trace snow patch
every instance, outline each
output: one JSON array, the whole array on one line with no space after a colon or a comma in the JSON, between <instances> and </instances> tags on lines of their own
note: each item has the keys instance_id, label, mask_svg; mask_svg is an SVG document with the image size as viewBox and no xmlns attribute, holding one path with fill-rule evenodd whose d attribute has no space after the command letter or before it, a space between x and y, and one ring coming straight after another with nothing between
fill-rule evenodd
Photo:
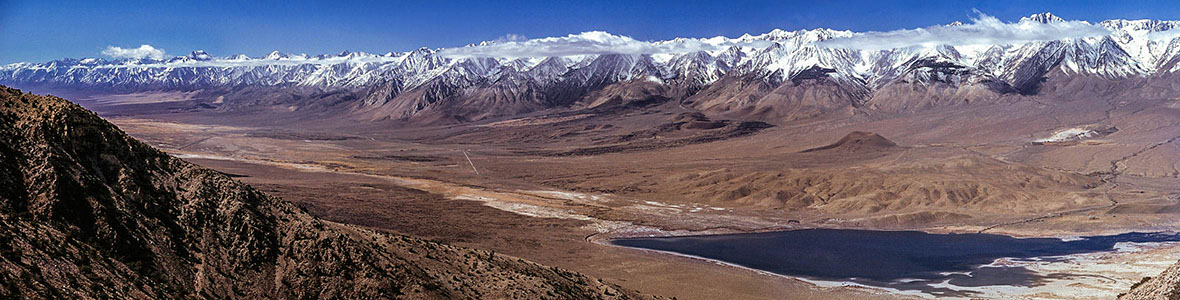
<instances>
[{"instance_id":1,"label":"snow patch","mask_svg":"<svg viewBox=\"0 0 1180 300\"><path fill-rule=\"evenodd\" d=\"M1097 136L1098 132L1094 130L1079 128L1070 128L1068 129L1062 130L1055 132L1051 137L1035 140L1035 142L1055 142L1074 141L1081 140Z\"/></svg>"}]
</instances>

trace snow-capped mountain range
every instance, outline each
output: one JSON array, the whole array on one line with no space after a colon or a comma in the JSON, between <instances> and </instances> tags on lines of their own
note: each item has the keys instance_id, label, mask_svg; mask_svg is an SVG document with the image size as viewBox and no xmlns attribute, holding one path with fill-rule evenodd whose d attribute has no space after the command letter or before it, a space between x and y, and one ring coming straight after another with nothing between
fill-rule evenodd
<instances>
[{"instance_id":1,"label":"snow-capped mountain range","mask_svg":"<svg viewBox=\"0 0 1180 300\"><path fill-rule=\"evenodd\" d=\"M164 59L66 59L40 63L16 63L0 67L0 83L7 85L105 89L125 91L189 90L244 87L307 87L323 89L347 89L364 93L361 107L396 107L380 115L387 117L407 117L438 106L462 107L470 117L483 118L582 102L590 94L617 83L657 85L668 91L658 92L688 100L704 91L711 98L688 101L701 109L736 110L736 106L716 99L736 98L731 94L751 94L763 98L788 81L797 87L802 81L819 79L843 92L839 98L854 106L870 104L875 95L898 84L940 84L955 90L938 98L978 97L976 90L987 90L989 94L1035 94L1051 72L1065 76L1089 76L1111 80L1165 76L1180 71L1180 21L1132 20L1110 20L1093 24L1080 21L1067 21L1047 12L997 26L978 20L973 24L958 23L897 32L863 33L826 29L788 31L776 30L760 35L745 35L735 38L684 38L646 43L600 31L520 42L486 42L455 48L374 54L348 51L333 55L308 56L274 52L262 57L239 55L218 58L202 51ZM715 85L726 80L757 81L764 91L757 93ZM1051 29L1063 29L1075 33L1078 27L1102 33L1053 39ZM1005 38L1049 31L1049 38ZM928 36L934 39L909 43L905 36ZM1005 29L992 41L985 39L993 28ZM760 106L756 98L737 106ZM920 104L881 105L901 109Z\"/></svg>"}]
</instances>

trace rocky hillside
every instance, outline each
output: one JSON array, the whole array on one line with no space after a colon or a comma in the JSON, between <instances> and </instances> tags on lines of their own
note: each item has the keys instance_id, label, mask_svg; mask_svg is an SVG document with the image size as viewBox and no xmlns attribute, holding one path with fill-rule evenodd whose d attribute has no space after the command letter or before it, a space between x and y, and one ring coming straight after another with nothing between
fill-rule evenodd
<instances>
[{"instance_id":1,"label":"rocky hillside","mask_svg":"<svg viewBox=\"0 0 1180 300\"><path fill-rule=\"evenodd\" d=\"M297 298L371 299L376 298L625 299L643 296L586 276L480 250L467 249L318 220L288 202L268 196L223 174L182 161L133 139L93 113L60 98L27 94L15 89L0 86L0 298L158 299Z\"/></svg>"},{"instance_id":2,"label":"rocky hillside","mask_svg":"<svg viewBox=\"0 0 1180 300\"><path fill-rule=\"evenodd\" d=\"M1162 300L1166 299L1171 300L1180 299L1180 263L1176 263L1156 277L1146 278L1141 282L1133 286L1131 292L1118 296L1122 300Z\"/></svg>"}]
</instances>

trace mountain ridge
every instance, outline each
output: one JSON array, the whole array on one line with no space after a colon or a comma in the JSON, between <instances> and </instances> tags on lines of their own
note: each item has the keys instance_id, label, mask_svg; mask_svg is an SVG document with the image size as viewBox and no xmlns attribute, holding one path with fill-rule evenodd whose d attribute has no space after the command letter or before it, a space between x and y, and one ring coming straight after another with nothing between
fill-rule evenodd
<instances>
[{"instance_id":1,"label":"mountain ridge","mask_svg":"<svg viewBox=\"0 0 1180 300\"><path fill-rule=\"evenodd\" d=\"M1023 18L1011 26L1066 23L1106 29L1109 35L999 44L967 45L935 44L876 50L834 47L828 41L863 37L867 34L821 28L790 31L776 29L761 35L747 34L737 38L679 38L665 41L641 42L603 32L590 32L566 37L581 41L618 40L653 49L656 53L602 53L528 57L492 56L504 43L486 42L455 48L422 48L407 52L379 54L346 51L332 55L306 56L275 52L255 59L240 54L216 59L200 49L188 55L162 59L67 59L42 63L17 63L0 67L0 84L53 89L86 89L118 92L220 90L303 87L347 91L361 98L348 109L367 119L408 119L420 117L461 122L507 117L545 109L574 107L577 103L603 102L592 93L617 84L648 82L665 87L660 96L688 100L698 93L712 89L711 97L731 100L689 101L692 108L714 113L741 112L739 117L777 121L797 119L863 105L892 112L987 101L1007 95L1038 96L1053 77L1080 78L1114 82L1171 77L1180 67L1180 35L1168 36L1180 26L1180 21L1138 20L1109 20L1096 23L1069 21L1047 12ZM764 87L749 91L743 88L718 94L719 82L753 82ZM797 86L804 80L820 80L823 84L769 93L788 82ZM710 50L670 52L697 48Z\"/></svg>"}]
</instances>

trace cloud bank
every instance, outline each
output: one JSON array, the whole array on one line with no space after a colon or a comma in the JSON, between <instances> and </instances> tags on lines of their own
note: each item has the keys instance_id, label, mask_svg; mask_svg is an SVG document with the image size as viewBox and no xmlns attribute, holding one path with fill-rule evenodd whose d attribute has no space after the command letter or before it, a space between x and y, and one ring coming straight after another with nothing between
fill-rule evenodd
<instances>
[{"instance_id":1,"label":"cloud bank","mask_svg":"<svg viewBox=\"0 0 1180 300\"><path fill-rule=\"evenodd\" d=\"M1148 39L1152 41L1170 41L1177 38L1180 38L1180 28L1175 28L1177 29L1172 29L1168 30L1149 33L1147 36Z\"/></svg>"},{"instance_id":2,"label":"cloud bank","mask_svg":"<svg viewBox=\"0 0 1180 300\"><path fill-rule=\"evenodd\" d=\"M103 55L115 58L142 59L144 58L161 59L165 58L165 53L163 49L159 49L147 44L144 44L137 48L124 48L113 46L107 46L106 50L101 51Z\"/></svg>"},{"instance_id":3,"label":"cloud bank","mask_svg":"<svg viewBox=\"0 0 1180 300\"><path fill-rule=\"evenodd\" d=\"M956 46L1017 44L1036 41L1046 41L1111 35L1110 29L1083 21L1072 21L1050 20L1043 22L1028 18L1012 23L1005 23L994 17L979 12L971 23L877 32L857 33L850 37L842 37L816 42L821 47L867 50L885 50L917 46L948 45ZM630 37L599 31L592 31L560 37L551 37L525 40L517 36L465 47L444 49L442 55L456 57L537 57L606 54L651 54L722 50L734 46L763 48L769 46L773 41L732 39L721 37L705 39L679 39L655 42L640 41Z\"/></svg>"},{"instance_id":4,"label":"cloud bank","mask_svg":"<svg viewBox=\"0 0 1180 300\"><path fill-rule=\"evenodd\" d=\"M528 38L523 35L509 33L495 40L495 42L515 42L526 41L527 39Z\"/></svg>"},{"instance_id":5,"label":"cloud bank","mask_svg":"<svg viewBox=\"0 0 1180 300\"><path fill-rule=\"evenodd\" d=\"M708 39L680 39L658 42L645 42L626 36L613 34L601 31L591 31L559 37L552 37L523 40L503 40L464 47L445 49L440 53L445 56L458 57L507 57L511 58L609 54L645 54L678 53L719 50L734 46L768 47L770 42L760 41L739 42L731 39L718 38Z\"/></svg>"},{"instance_id":6,"label":"cloud bank","mask_svg":"<svg viewBox=\"0 0 1180 300\"><path fill-rule=\"evenodd\" d=\"M843 48L867 50L882 50L920 46L925 46L945 44L955 46L1017 44L1036 41L1043 41L1102 36L1112 34L1108 29L1082 21L1064 21L1043 23L1026 19L1013 23L1005 23L994 17L980 13L971 24L949 26L932 26L923 28L898 30L882 32L867 32L844 38L837 38L819 42L820 47Z\"/></svg>"}]
</instances>

